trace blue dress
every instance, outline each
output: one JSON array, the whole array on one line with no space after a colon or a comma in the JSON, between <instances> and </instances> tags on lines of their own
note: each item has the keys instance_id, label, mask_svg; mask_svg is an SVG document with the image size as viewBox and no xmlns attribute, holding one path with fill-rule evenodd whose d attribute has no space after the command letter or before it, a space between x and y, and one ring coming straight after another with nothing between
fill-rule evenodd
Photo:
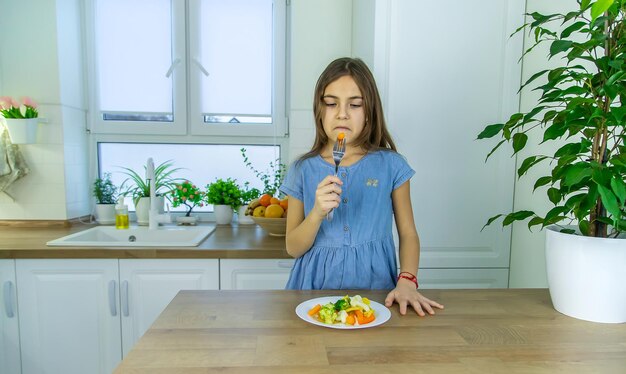
<instances>
[{"instance_id":1,"label":"blue dress","mask_svg":"<svg viewBox=\"0 0 626 374\"><path fill-rule=\"evenodd\" d=\"M352 165L339 168L338 176L343 182L340 206L335 209L333 221L323 220L312 247L302 256L296 259L287 284L286 289L394 289L396 281L396 254L392 231L392 191L399 187L413 176L415 172L401 155L392 151L382 150L369 153ZM334 173L334 166L325 161L320 155L295 163L291 166L280 189L284 193L303 202L305 216L309 214L315 203L315 191L320 181L327 176Z\"/></svg>"}]
</instances>

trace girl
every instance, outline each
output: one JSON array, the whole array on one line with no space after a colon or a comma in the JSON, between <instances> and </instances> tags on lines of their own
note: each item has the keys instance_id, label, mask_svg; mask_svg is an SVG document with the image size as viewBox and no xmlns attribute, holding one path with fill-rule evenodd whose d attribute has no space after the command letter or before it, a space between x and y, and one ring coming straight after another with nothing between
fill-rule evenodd
<instances>
[{"instance_id":1,"label":"girl","mask_svg":"<svg viewBox=\"0 0 626 374\"><path fill-rule=\"evenodd\" d=\"M314 94L314 111L316 126L316 136L312 149L292 165L280 190L289 196L286 243L287 250L296 260L287 285L287 289L392 289L385 301L387 308L397 301L404 316L409 303L420 316L434 314L433 307L443 309L442 305L423 296L417 290L417 273L419 258L419 238L415 227L411 205L409 180L415 173L398 153L386 127L379 95L372 73L360 59L340 58L330 63L318 79ZM346 151L336 176L332 152L338 133L345 133ZM392 214L395 218L400 241L400 273L396 278L396 258L392 230ZM334 209L332 221L326 217Z\"/></svg>"}]
</instances>

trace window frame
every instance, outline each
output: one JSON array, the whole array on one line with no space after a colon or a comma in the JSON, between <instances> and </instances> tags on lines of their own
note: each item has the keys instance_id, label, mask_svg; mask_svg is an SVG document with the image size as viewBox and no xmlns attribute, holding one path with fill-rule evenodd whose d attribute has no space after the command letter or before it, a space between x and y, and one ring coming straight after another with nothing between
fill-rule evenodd
<instances>
[{"instance_id":1,"label":"window frame","mask_svg":"<svg viewBox=\"0 0 626 374\"><path fill-rule=\"evenodd\" d=\"M172 48L173 104L174 122L146 121L125 121L103 120L99 104L99 90L97 74L97 61L95 41L95 0L88 0L85 6L87 63L89 101L88 130L94 134L127 135L208 135L230 137L234 144L242 143L237 137L243 136L263 138L270 137L275 138L288 136L288 122L286 112L286 53L287 37L286 33L287 13L286 0L272 0L273 24L272 38L273 42L272 81L272 124L250 124L246 123L230 124L204 123L200 107L200 88L197 77L202 72L194 61L195 54L194 47L198 42L198 36L192 31L198 29L198 20L191 16L199 13L200 0L171 0L172 12ZM181 140L177 137L170 142L178 142ZM125 137L119 137L117 141L124 141Z\"/></svg>"}]
</instances>

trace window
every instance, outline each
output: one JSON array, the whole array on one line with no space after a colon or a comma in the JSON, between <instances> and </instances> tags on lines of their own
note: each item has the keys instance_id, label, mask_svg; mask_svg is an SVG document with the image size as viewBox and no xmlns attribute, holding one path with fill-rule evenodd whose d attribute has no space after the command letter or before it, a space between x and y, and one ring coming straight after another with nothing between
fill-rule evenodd
<instances>
[{"instance_id":1,"label":"window","mask_svg":"<svg viewBox=\"0 0 626 374\"><path fill-rule=\"evenodd\" d=\"M160 144L101 142L97 145L99 157L98 162L101 175L107 172L111 173L111 180L116 186L120 186L127 178L122 167L131 169L141 176L145 176L145 168L148 158L152 157L156 166L167 161L172 161L173 167L182 169L173 174L172 178L181 178L189 180L206 192L206 185L212 182L217 178L225 179L229 177L236 180L242 188L245 182L250 182L249 188L257 188L263 191L263 184L246 166L240 150L245 147L247 156L254 167L260 171L269 170L270 163L280 158L280 147L271 145L243 145L197 144ZM204 208L194 208L194 212L207 212L212 211L212 205ZM134 210L134 205L131 198L127 196L126 201L130 210ZM183 212L186 208L180 207L170 210Z\"/></svg>"},{"instance_id":2,"label":"window","mask_svg":"<svg viewBox=\"0 0 626 374\"><path fill-rule=\"evenodd\" d=\"M111 172L114 183L119 186L126 177L120 167L126 167L141 173L148 158L152 157L157 164L172 159L175 166L183 168L177 176L188 179L203 188L217 178L235 178L241 184L249 180L252 187L262 188L262 183L244 164L240 149L245 148L256 169L265 170L271 162L286 155L280 149L286 142L285 88L286 0L90 0L86 2L86 17L91 139L94 175ZM128 197L127 202L132 211L134 206Z\"/></svg>"},{"instance_id":3,"label":"window","mask_svg":"<svg viewBox=\"0 0 626 374\"><path fill-rule=\"evenodd\" d=\"M91 36L90 57L92 132L99 134L135 134L253 136L283 136L285 132L285 0L94 0L88 13Z\"/></svg>"}]
</instances>

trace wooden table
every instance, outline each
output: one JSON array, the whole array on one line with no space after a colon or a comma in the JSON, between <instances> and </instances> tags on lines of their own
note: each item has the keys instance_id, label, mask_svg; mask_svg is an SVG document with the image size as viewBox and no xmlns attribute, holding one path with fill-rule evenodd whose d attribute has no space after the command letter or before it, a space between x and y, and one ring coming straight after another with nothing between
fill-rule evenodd
<instances>
[{"instance_id":1,"label":"wooden table","mask_svg":"<svg viewBox=\"0 0 626 374\"><path fill-rule=\"evenodd\" d=\"M447 308L433 317L400 316L397 304L391 308L392 318L381 326L353 331L331 329L312 325L298 318L293 309L301 302L315 297L346 294L341 291L183 291L179 293L118 367L114 373L190 374L215 372L224 373L376 373L544 373L626 373L626 324L601 324L582 321L562 315L552 308L547 289L492 289L488 290L423 290L424 294L443 303ZM360 294L382 303L386 293L360 290Z\"/></svg>"}]
</instances>

